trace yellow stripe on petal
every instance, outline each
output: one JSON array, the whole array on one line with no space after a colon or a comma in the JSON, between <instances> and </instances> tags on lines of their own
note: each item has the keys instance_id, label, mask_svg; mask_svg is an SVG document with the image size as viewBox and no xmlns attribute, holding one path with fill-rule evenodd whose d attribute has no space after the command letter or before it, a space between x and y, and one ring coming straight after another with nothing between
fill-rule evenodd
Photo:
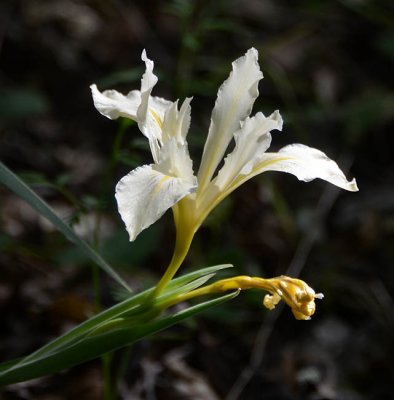
<instances>
[{"instance_id":1,"label":"yellow stripe on petal","mask_svg":"<svg viewBox=\"0 0 394 400\"><path fill-rule=\"evenodd\" d=\"M159 116L153 109L149 109L149 111L152 115L155 120L159 126L162 131L163 126L163 122Z\"/></svg>"},{"instance_id":2,"label":"yellow stripe on petal","mask_svg":"<svg viewBox=\"0 0 394 400\"><path fill-rule=\"evenodd\" d=\"M167 176L163 176L161 180L158 183L155 188L154 193L158 193L162 190L163 186L171 177L166 175Z\"/></svg>"}]
</instances>

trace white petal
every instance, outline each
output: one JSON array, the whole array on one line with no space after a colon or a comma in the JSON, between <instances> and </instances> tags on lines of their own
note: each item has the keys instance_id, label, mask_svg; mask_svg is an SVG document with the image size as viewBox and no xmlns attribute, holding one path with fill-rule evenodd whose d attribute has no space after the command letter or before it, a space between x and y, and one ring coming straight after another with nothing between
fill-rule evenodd
<instances>
[{"instance_id":1,"label":"white petal","mask_svg":"<svg viewBox=\"0 0 394 400\"><path fill-rule=\"evenodd\" d=\"M90 87L92 92L93 101L96 108L100 113L110 119L116 119L121 116L136 120L137 116L137 110L141 101L141 96L140 92L136 90L129 92L127 96L124 95L114 90L107 90L101 93L93 83Z\"/></svg>"},{"instance_id":2,"label":"white petal","mask_svg":"<svg viewBox=\"0 0 394 400\"><path fill-rule=\"evenodd\" d=\"M149 100L151 92L153 88L156 84L158 80L157 76L153 73L153 69L154 65L153 61L147 58L145 50L142 51L141 59L145 62L146 70L142 77L141 82L141 102L138 108L137 113L139 127L142 132L149 138L153 135L157 139L161 138L161 134L156 134L156 131L161 131L161 127L157 128L159 121L153 121L153 128L149 125L151 121L149 110Z\"/></svg>"},{"instance_id":3,"label":"white petal","mask_svg":"<svg viewBox=\"0 0 394 400\"><path fill-rule=\"evenodd\" d=\"M125 224L130 237L130 241L133 241L141 231L148 227L161 217L167 209L171 207L185 196L194 190L193 185L181 178L173 177L165 175L160 172L153 169L151 165L145 165L132 171L118 182L115 195L118 205L118 209L122 219Z\"/></svg>"},{"instance_id":4,"label":"white petal","mask_svg":"<svg viewBox=\"0 0 394 400\"><path fill-rule=\"evenodd\" d=\"M197 186L197 179L194 175L192 165L192 161L189 154L187 144L186 142L182 144L177 142L176 138L172 138L164 144L160 150L160 158L158 164L153 165L153 169L154 169L166 175L181 178L188 182L195 187Z\"/></svg>"},{"instance_id":5,"label":"white petal","mask_svg":"<svg viewBox=\"0 0 394 400\"><path fill-rule=\"evenodd\" d=\"M163 127L163 142L170 140L174 136L179 144L185 143L187 134L190 126L191 116L191 108L190 106L191 98L186 98L183 103L180 110L178 112L178 101L174 102L168 109L165 114L164 118Z\"/></svg>"},{"instance_id":6,"label":"white petal","mask_svg":"<svg viewBox=\"0 0 394 400\"><path fill-rule=\"evenodd\" d=\"M263 158L253 172L253 176L265 171L280 171L289 173L295 175L299 180L308 182L316 178L319 178L331 183L343 189L351 191L359 191L355 179L348 181L345 176L336 163L319 150L300 144L293 144L284 147L277 153L265 153Z\"/></svg>"},{"instance_id":7,"label":"white petal","mask_svg":"<svg viewBox=\"0 0 394 400\"><path fill-rule=\"evenodd\" d=\"M156 84L158 80L157 76L153 73L154 63L153 61L148 58L146 54L146 50L144 49L141 55L141 59L145 62L146 70L141 80L141 92L143 93L149 91L153 90L152 89Z\"/></svg>"},{"instance_id":8,"label":"white petal","mask_svg":"<svg viewBox=\"0 0 394 400\"><path fill-rule=\"evenodd\" d=\"M261 113L257 113L253 118L246 118L241 129L234 134L235 142L235 149L225 158L225 162L213 183L219 187L221 191L240 175L246 175L250 174L255 165L259 162L270 145L271 141L270 131L274 129L281 130L283 122L279 113L277 110L267 118Z\"/></svg>"},{"instance_id":9,"label":"white petal","mask_svg":"<svg viewBox=\"0 0 394 400\"><path fill-rule=\"evenodd\" d=\"M157 76L153 72L154 62L147 58L145 50L144 50L141 57L146 66L146 70L141 80L141 102L138 108L137 113L138 126L143 134L150 140L162 140L162 126L166 110L173 104L171 102L161 98L154 98L151 96L151 92L158 80Z\"/></svg>"},{"instance_id":10,"label":"white petal","mask_svg":"<svg viewBox=\"0 0 394 400\"><path fill-rule=\"evenodd\" d=\"M258 51L252 47L245 55L232 63L232 71L229 77L222 85L219 90L216 102L212 114L208 137L205 145L200 168L198 176L200 185L199 190L203 191L212 177L224 154L234 134L240 127L240 122L244 120L250 113L254 102L258 95L258 82L263 76L258 64Z\"/></svg>"}]
</instances>

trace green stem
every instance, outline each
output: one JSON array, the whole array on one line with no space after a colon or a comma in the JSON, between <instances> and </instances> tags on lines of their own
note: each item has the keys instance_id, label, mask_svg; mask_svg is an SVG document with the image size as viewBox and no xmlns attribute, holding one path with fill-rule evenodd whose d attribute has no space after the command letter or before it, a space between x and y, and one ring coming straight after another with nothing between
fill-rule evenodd
<instances>
[{"instance_id":1,"label":"green stem","mask_svg":"<svg viewBox=\"0 0 394 400\"><path fill-rule=\"evenodd\" d=\"M114 382L112 376L112 365L113 353L106 353L108 354L104 354L101 358L102 362L102 367L104 386L104 399L107 400L114 400L115 398L115 391Z\"/></svg>"},{"instance_id":2,"label":"green stem","mask_svg":"<svg viewBox=\"0 0 394 400\"><path fill-rule=\"evenodd\" d=\"M124 135L130 123L121 120L119 126L115 139L113 143L111 155L109 161L108 161L100 198L100 203L104 203L104 200L113 179L112 179L117 162L117 158L120 150ZM111 373L112 368L112 354L106 354L101 357L101 361L104 390L104 400L112 400L114 397L114 392L113 381ZM99 272L95 265L93 268L93 280L96 306L101 307L101 294L99 278ZM99 247L102 216L101 210L98 210L93 240L96 247Z\"/></svg>"},{"instance_id":3,"label":"green stem","mask_svg":"<svg viewBox=\"0 0 394 400\"><path fill-rule=\"evenodd\" d=\"M103 380L103 386L104 400L114 400L114 391L112 377L111 375L112 353L101 355L101 368ZM99 268L95 265L92 265L92 278L94 291L95 305L97 309L101 309L102 305L101 293L100 274Z\"/></svg>"},{"instance_id":4,"label":"green stem","mask_svg":"<svg viewBox=\"0 0 394 400\"><path fill-rule=\"evenodd\" d=\"M189 250L192 240L194 236L194 232L189 230L185 232L183 229L177 229L176 240L174 252L171 261L164 274L158 283L155 289L152 294L153 297L157 297L162 292L172 279L175 275L179 268L183 262Z\"/></svg>"}]
</instances>

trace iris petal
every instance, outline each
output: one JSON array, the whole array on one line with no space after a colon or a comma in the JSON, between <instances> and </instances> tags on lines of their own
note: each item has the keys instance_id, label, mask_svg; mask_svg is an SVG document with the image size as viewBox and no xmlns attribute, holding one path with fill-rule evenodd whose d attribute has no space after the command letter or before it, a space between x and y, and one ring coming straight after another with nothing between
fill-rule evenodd
<instances>
[{"instance_id":1,"label":"iris petal","mask_svg":"<svg viewBox=\"0 0 394 400\"><path fill-rule=\"evenodd\" d=\"M295 175L299 180L308 182L314 179L319 178L348 191L359 191L355 179L348 181L345 176L336 163L321 151L301 144L293 144L284 147L276 153L265 153L263 158L253 171L253 176L266 171L279 171L289 173Z\"/></svg>"},{"instance_id":2,"label":"iris petal","mask_svg":"<svg viewBox=\"0 0 394 400\"><path fill-rule=\"evenodd\" d=\"M145 165L132 171L118 182L115 195L118 205L118 209L122 219L125 224L130 237L130 241L134 240L140 232L154 223L170 208L185 196L194 190L194 185L190 181L180 178L167 175L154 169L152 165Z\"/></svg>"},{"instance_id":3,"label":"iris petal","mask_svg":"<svg viewBox=\"0 0 394 400\"><path fill-rule=\"evenodd\" d=\"M212 114L207 140L204 149L200 169L198 174L199 184L199 192L205 191L204 190L213 176L217 167L221 161L229 144L233 138L233 134L240 128L240 122L244 120L250 113L255 100L258 96L258 82L263 76L258 64L258 53L256 49L250 48L244 56L233 62L232 67L232 71L229 77L222 85L219 89L217 99Z\"/></svg>"},{"instance_id":4,"label":"iris petal","mask_svg":"<svg viewBox=\"0 0 394 400\"><path fill-rule=\"evenodd\" d=\"M136 90L131 91L126 96L114 90L107 90L101 93L93 83L90 87L91 88L94 104L97 110L103 115L110 119L116 119L120 117L124 117L136 120L137 116L136 115L138 107L141 101L140 91Z\"/></svg>"},{"instance_id":5,"label":"iris petal","mask_svg":"<svg viewBox=\"0 0 394 400\"><path fill-rule=\"evenodd\" d=\"M257 113L254 117L246 119L242 125L241 129L234 134L235 144L234 150L225 158L224 164L214 182L221 190L230 185L240 175L246 175L250 174L254 166L259 162L270 145L271 141L271 130L275 129L282 130L282 119L278 111L276 111L267 118L261 113Z\"/></svg>"}]
</instances>

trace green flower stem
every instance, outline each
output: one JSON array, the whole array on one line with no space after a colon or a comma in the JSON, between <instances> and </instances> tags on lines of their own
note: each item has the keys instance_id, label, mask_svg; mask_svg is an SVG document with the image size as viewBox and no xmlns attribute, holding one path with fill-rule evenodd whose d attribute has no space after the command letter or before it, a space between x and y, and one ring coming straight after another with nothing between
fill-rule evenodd
<instances>
[{"instance_id":1,"label":"green flower stem","mask_svg":"<svg viewBox=\"0 0 394 400\"><path fill-rule=\"evenodd\" d=\"M179 268L182 264L190 248L190 246L194 236L194 232L191 230L178 229L176 235L176 242L174 252L170 263L162 277L158 283L152 295L153 297L157 297L165 288L170 282L175 275Z\"/></svg>"}]
</instances>

